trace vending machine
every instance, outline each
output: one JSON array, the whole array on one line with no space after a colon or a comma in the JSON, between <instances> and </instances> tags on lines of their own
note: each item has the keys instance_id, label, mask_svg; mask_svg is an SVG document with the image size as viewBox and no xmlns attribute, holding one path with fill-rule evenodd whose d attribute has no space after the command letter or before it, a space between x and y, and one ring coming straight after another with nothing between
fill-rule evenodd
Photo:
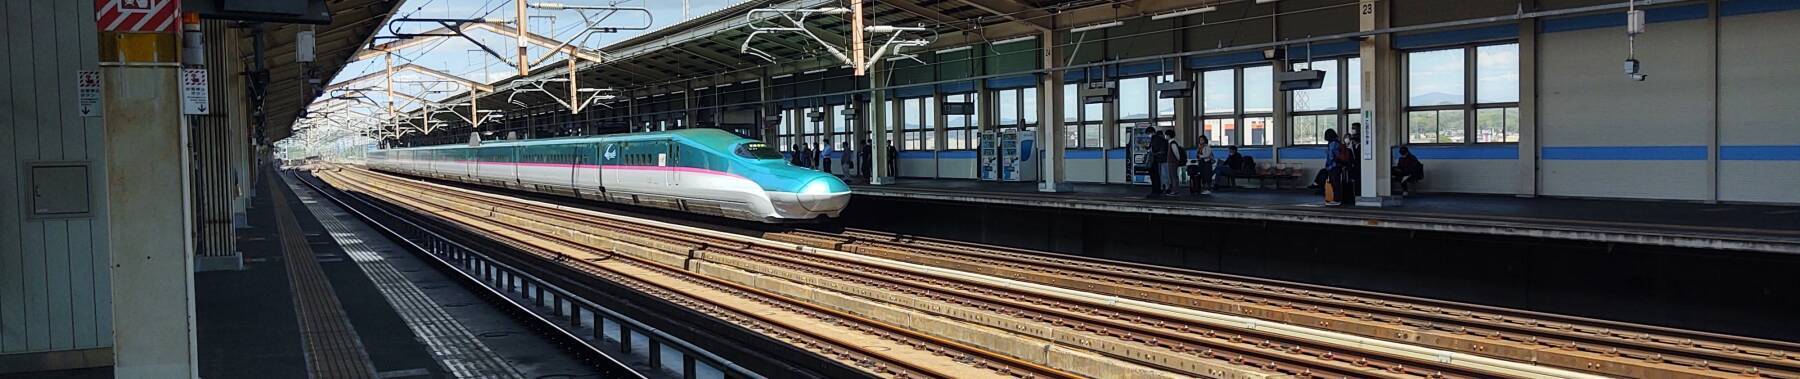
<instances>
[{"instance_id":1,"label":"vending machine","mask_svg":"<svg viewBox=\"0 0 1800 379\"><path fill-rule=\"evenodd\" d=\"M1009 128L995 131L984 131L980 133L980 180L1014 182L1038 180L1038 169L1035 141L1035 131Z\"/></svg>"},{"instance_id":2,"label":"vending machine","mask_svg":"<svg viewBox=\"0 0 1800 379\"><path fill-rule=\"evenodd\" d=\"M1135 123L1130 127L1131 139L1129 146L1129 182L1136 184L1150 184L1149 175L1153 167L1149 156L1152 134L1158 132L1150 127L1154 124L1148 123Z\"/></svg>"}]
</instances>

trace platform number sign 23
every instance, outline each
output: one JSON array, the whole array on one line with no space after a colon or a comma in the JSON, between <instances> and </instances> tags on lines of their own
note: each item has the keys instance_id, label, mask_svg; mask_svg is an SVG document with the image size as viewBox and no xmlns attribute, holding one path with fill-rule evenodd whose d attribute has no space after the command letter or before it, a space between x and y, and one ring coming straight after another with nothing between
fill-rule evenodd
<instances>
[{"instance_id":1,"label":"platform number sign 23","mask_svg":"<svg viewBox=\"0 0 1800 379\"><path fill-rule=\"evenodd\" d=\"M181 72L181 97L183 114L190 115L202 115L207 114L209 107L208 84L207 71L203 68L184 68Z\"/></svg>"}]
</instances>

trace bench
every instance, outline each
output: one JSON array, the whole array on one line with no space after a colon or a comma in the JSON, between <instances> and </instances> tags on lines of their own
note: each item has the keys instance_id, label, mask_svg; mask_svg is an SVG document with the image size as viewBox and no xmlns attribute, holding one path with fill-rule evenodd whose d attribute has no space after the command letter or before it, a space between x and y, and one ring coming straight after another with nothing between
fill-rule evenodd
<instances>
[{"instance_id":1,"label":"bench","mask_svg":"<svg viewBox=\"0 0 1800 379\"><path fill-rule=\"evenodd\" d=\"M1248 179L1256 181L1256 188L1263 188L1266 183L1273 182L1275 189L1281 189L1282 181L1293 180L1301 178L1297 164L1284 164L1258 163L1256 173L1224 175L1220 175L1229 179L1229 187L1237 188L1237 179Z\"/></svg>"}]
</instances>

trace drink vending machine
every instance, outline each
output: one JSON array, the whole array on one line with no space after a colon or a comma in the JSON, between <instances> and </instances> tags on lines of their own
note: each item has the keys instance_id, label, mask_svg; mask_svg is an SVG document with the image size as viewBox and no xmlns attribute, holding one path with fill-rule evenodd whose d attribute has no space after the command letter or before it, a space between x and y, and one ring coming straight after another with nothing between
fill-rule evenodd
<instances>
[{"instance_id":1,"label":"drink vending machine","mask_svg":"<svg viewBox=\"0 0 1800 379\"><path fill-rule=\"evenodd\" d=\"M1129 159L1128 181L1135 184L1149 184L1149 174L1153 168L1149 156L1152 133L1158 132L1148 123L1136 123L1129 128L1131 135Z\"/></svg>"},{"instance_id":2,"label":"drink vending machine","mask_svg":"<svg viewBox=\"0 0 1800 379\"><path fill-rule=\"evenodd\" d=\"M980 157L979 162L979 176L981 180L1013 182L1038 180L1038 169L1035 141L1035 131L1006 128L1007 129L983 131L979 134Z\"/></svg>"}]
</instances>

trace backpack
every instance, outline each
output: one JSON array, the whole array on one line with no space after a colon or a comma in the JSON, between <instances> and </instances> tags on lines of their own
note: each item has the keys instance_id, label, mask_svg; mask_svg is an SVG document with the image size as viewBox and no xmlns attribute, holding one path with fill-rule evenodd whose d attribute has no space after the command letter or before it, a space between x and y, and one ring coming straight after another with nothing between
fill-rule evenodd
<instances>
[{"instance_id":1,"label":"backpack","mask_svg":"<svg viewBox=\"0 0 1800 379\"><path fill-rule=\"evenodd\" d=\"M1353 155L1349 148L1343 144L1339 144L1337 149L1333 153L1334 159L1340 162L1348 163L1354 159Z\"/></svg>"}]
</instances>

